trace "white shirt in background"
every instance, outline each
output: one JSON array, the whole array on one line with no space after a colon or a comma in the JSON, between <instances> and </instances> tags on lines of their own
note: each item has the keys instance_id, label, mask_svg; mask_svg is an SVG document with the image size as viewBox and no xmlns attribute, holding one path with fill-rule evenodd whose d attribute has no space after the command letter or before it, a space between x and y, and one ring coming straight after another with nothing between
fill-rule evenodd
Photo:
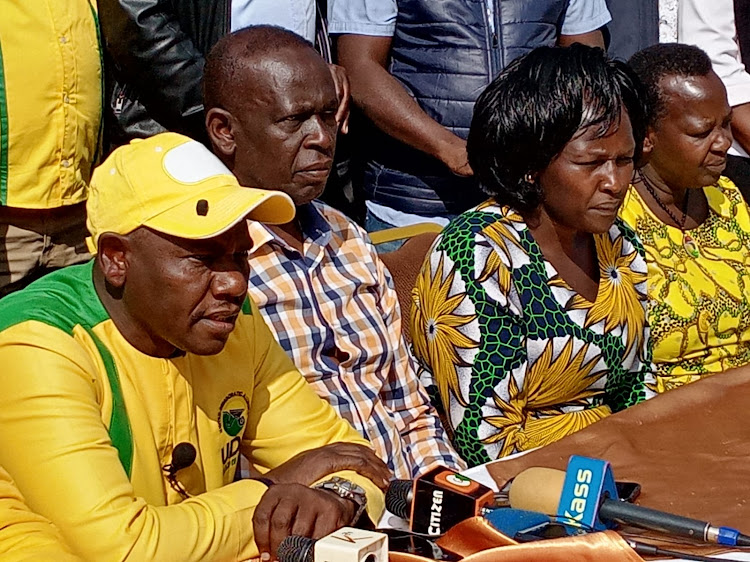
<instances>
[{"instance_id":1,"label":"white shirt in background","mask_svg":"<svg viewBox=\"0 0 750 562\"><path fill-rule=\"evenodd\" d=\"M678 0L659 0L659 43L672 43L677 42L678 32Z\"/></svg>"},{"instance_id":2,"label":"white shirt in background","mask_svg":"<svg viewBox=\"0 0 750 562\"><path fill-rule=\"evenodd\" d=\"M315 39L315 0L231 0L231 31L235 31L251 25L269 24L279 26L294 32L313 43Z\"/></svg>"},{"instance_id":3,"label":"white shirt in background","mask_svg":"<svg viewBox=\"0 0 750 562\"><path fill-rule=\"evenodd\" d=\"M680 0L677 15L677 39L682 43L697 45L707 53L712 62L714 70L723 82L727 90L729 104L733 107L750 102L750 76L742 63L735 25L733 0ZM728 152L736 156L749 157L747 153L736 141ZM660 0L660 11L665 1Z\"/></svg>"}]
</instances>

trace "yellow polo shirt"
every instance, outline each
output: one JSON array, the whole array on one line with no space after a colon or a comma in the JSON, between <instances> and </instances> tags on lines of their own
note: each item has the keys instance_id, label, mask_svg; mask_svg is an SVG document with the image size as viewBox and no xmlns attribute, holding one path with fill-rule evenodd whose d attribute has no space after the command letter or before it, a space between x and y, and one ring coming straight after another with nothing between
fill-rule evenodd
<instances>
[{"instance_id":1,"label":"yellow polo shirt","mask_svg":"<svg viewBox=\"0 0 750 562\"><path fill-rule=\"evenodd\" d=\"M252 514L267 487L252 480L232 482L241 452L263 473L301 451L340 441L368 444L325 402L316 396L274 339L249 298L223 351L213 356L187 355L166 359L147 356L132 347L118 331L94 291L91 263L59 270L0 301L0 364L3 370L0 396L0 463L12 475L32 510L52 520L72 547L88 560L180 561L241 560L258 555L253 539ZM184 501L169 485L162 467L170 462L174 445L183 442L191 443L198 449L195 464L179 472L179 480L192 497ZM383 510L383 495L371 481L346 471L342 476L360 484L368 494L368 512L375 522Z\"/></svg>"},{"instance_id":2,"label":"yellow polo shirt","mask_svg":"<svg viewBox=\"0 0 750 562\"><path fill-rule=\"evenodd\" d=\"M0 10L0 205L34 209L48 209L84 202L99 141L102 106L102 73L95 0L3 0Z\"/></svg>"},{"instance_id":3,"label":"yellow polo shirt","mask_svg":"<svg viewBox=\"0 0 750 562\"><path fill-rule=\"evenodd\" d=\"M57 530L51 523L40 516L31 512L24 502L7 473L0 467L0 558L5 562L73 562L81 560L72 554Z\"/></svg>"}]
</instances>

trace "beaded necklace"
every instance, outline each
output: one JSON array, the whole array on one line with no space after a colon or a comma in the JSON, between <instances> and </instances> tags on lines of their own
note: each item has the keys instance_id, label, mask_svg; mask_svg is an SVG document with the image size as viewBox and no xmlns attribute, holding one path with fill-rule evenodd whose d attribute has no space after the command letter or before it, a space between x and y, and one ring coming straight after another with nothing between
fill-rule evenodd
<instances>
[{"instance_id":1,"label":"beaded necklace","mask_svg":"<svg viewBox=\"0 0 750 562\"><path fill-rule=\"evenodd\" d=\"M682 217L680 220L672 211L660 198L657 193L656 189L649 179L639 169L638 173L639 177L646 189L662 210L672 219L675 224L683 233L683 246L687 253L694 258L698 258L700 254L698 248L697 244L690 234L685 231L685 225L687 217L688 203L690 190L686 190L681 211Z\"/></svg>"}]
</instances>

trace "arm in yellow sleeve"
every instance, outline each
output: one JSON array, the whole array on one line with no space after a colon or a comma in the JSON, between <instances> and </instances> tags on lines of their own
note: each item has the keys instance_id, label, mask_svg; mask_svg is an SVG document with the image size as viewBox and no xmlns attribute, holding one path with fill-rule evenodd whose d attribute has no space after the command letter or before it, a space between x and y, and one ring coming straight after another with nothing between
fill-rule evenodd
<instances>
[{"instance_id":1,"label":"arm in yellow sleeve","mask_svg":"<svg viewBox=\"0 0 750 562\"><path fill-rule=\"evenodd\" d=\"M252 514L266 487L254 481L237 482L171 506L154 506L137 496L123 468L103 422L98 397L101 393L95 365L80 343L61 331L38 322L26 322L0 332L0 362L3 382L0 394L0 463L12 476L31 509L56 525L69 545L86 560L180 561L234 560L250 558L256 550L252 540Z\"/></svg>"},{"instance_id":2,"label":"arm in yellow sleeve","mask_svg":"<svg viewBox=\"0 0 750 562\"><path fill-rule=\"evenodd\" d=\"M72 554L59 532L49 521L34 513L29 509L7 473L0 467L0 558L6 562L75 562L81 560Z\"/></svg>"},{"instance_id":3,"label":"arm in yellow sleeve","mask_svg":"<svg viewBox=\"0 0 750 562\"><path fill-rule=\"evenodd\" d=\"M336 442L352 442L372 447L349 423L342 419L328 403L317 396L276 341L255 307L252 316L254 322L255 360L255 387L242 451L262 473L281 464L298 453ZM367 511L372 521L378 521L384 509L384 497L382 491L368 479L353 472L348 471L335 474L358 484L366 491L368 499Z\"/></svg>"}]
</instances>

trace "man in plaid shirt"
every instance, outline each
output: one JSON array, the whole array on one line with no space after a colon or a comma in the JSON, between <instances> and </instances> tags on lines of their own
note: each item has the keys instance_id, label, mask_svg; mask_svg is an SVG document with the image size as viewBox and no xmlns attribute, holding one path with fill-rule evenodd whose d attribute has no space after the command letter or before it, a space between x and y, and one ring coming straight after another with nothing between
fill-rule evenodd
<instances>
[{"instance_id":1,"label":"man in plaid shirt","mask_svg":"<svg viewBox=\"0 0 750 562\"><path fill-rule=\"evenodd\" d=\"M220 40L207 59L204 77L204 99L207 129L215 152L237 176L242 185L285 191L297 205L297 215L294 221L276 228L250 222L253 247L250 253L250 293L275 336L316 391L375 446L375 450L399 478L411 479L439 464L462 469L463 463L453 450L416 374L415 363L402 336L402 318L391 278L363 230L336 210L315 200L323 191L331 169L340 117L337 113L337 93L327 65L307 42L290 32L264 25L238 31Z\"/></svg>"}]
</instances>

